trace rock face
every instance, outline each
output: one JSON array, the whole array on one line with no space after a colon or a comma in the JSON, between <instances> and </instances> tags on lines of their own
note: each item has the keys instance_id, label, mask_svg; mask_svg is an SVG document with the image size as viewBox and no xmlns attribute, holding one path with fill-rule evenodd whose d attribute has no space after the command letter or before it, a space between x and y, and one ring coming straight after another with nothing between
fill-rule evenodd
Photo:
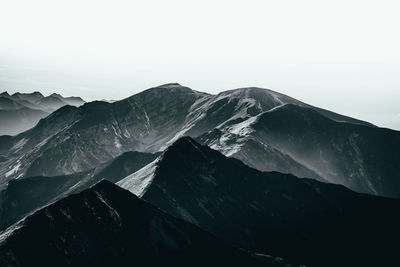
<instances>
[{"instance_id":1,"label":"rock face","mask_svg":"<svg viewBox=\"0 0 400 267\"><path fill-rule=\"evenodd\" d=\"M227 241L241 247L286 258L290 261L311 266L374 266L385 263L399 263L393 244L400 236L398 225L400 220L395 211L400 208L400 201L355 193L342 186L323 183L308 179L300 179L290 175L273 172L261 172L247 166L235 159L226 157L214 150L196 143L193 139L186 137L178 140L156 160L140 170L117 183L121 186L172 215L193 223Z\"/></svg>"},{"instance_id":2,"label":"rock face","mask_svg":"<svg viewBox=\"0 0 400 267\"><path fill-rule=\"evenodd\" d=\"M246 252L232 247L195 226L166 214L155 207L141 200L132 194L107 181L103 181L93 187L78 194L70 196L38 211L21 222L12 229L0 236L0 266L7 266L182 266L277 266L277 264L269 263Z\"/></svg>"},{"instance_id":3,"label":"rock face","mask_svg":"<svg viewBox=\"0 0 400 267\"><path fill-rule=\"evenodd\" d=\"M13 178L32 176L55 176L72 174L94 168L127 151L152 152L162 151L182 136L190 136L228 156L238 158L248 165L263 171L277 171L344 185L356 191L392 197L399 197L400 150L395 149L400 137L400 132L375 127L371 124L311 106L289 97L270 90L258 88L243 88L223 92L217 95L211 95L194 91L178 84L168 84L149 89L125 99L111 103L99 101L88 103L78 108L68 106L61 108L40 122L32 129L16 136L4 138L0 147L0 186Z\"/></svg>"},{"instance_id":4,"label":"rock face","mask_svg":"<svg viewBox=\"0 0 400 267\"><path fill-rule=\"evenodd\" d=\"M36 176L10 180L3 190L0 191L0 230L5 229L24 217L29 214L42 207L71 194L79 192L90 187L103 179L106 179L112 182L117 182L121 179L145 166L156 158L159 154L136 152L126 152L120 156L96 168L74 174L52 177Z\"/></svg>"},{"instance_id":5,"label":"rock face","mask_svg":"<svg viewBox=\"0 0 400 267\"><path fill-rule=\"evenodd\" d=\"M314 107L273 91L259 88L243 88L212 95L194 91L178 84L166 84L115 102L96 101L77 107L69 105L58 108L60 103L79 104L79 98L63 98L57 93L45 98L39 93L10 95L3 93L0 97L0 109L15 112L40 106L50 110L57 109L29 130L14 136L0 136L0 229L8 228L0 234L0 266L87 266L132 265L257 266L261 264L275 264L276 259L263 254L275 255L306 266L400 266L395 244L400 238L399 200L360 194L347 189L343 185L355 191L400 198L400 149L400 132L379 128L371 124ZM138 195L142 200L108 182L104 182L85 190L104 178ZM236 249L227 244L258 252L250 253Z\"/></svg>"},{"instance_id":6,"label":"rock face","mask_svg":"<svg viewBox=\"0 0 400 267\"><path fill-rule=\"evenodd\" d=\"M400 143L400 132L382 128L370 127L359 124L335 121L324 116L312 109L291 104L287 104L261 114L223 126L199 137L199 141L230 156L237 158L249 165L263 171L276 171L295 174L301 177L308 177L332 183L341 184L356 191L392 197L400 197L400 151L398 147Z\"/></svg>"},{"instance_id":7,"label":"rock face","mask_svg":"<svg viewBox=\"0 0 400 267\"><path fill-rule=\"evenodd\" d=\"M29 94L21 93L17 93L10 95L6 92L0 93L0 135L14 135L20 133L29 129L36 125L39 120L47 116L52 112L61 107L66 105L79 106L85 103L80 97L65 97L55 94L45 97L40 92L34 92Z\"/></svg>"}]
</instances>

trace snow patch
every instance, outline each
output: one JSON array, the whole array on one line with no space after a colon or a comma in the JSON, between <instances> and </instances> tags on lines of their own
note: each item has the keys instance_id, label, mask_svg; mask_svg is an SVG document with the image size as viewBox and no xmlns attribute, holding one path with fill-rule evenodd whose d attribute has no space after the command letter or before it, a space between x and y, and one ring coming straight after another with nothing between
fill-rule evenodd
<instances>
[{"instance_id":1,"label":"snow patch","mask_svg":"<svg viewBox=\"0 0 400 267\"><path fill-rule=\"evenodd\" d=\"M9 237L17 230L23 226L22 221L26 219L24 217L22 220L17 223L16 223L8 228L2 232L0 232L0 244L4 243L7 239Z\"/></svg>"},{"instance_id":2,"label":"snow patch","mask_svg":"<svg viewBox=\"0 0 400 267\"><path fill-rule=\"evenodd\" d=\"M257 120L258 116L253 116L255 117L250 117L250 118L240 123L234 125L230 127L229 132L233 134L240 135L246 135L252 132L254 130L249 127Z\"/></svg>"},{"instance_id":3,"label":"snow patch","mask_svg":"<svg viewBox=\"0 0 400 267\"><path fill-rule=\"evenodd\" d=\"M117 131L115 127L113 126L115 125L111 125L112 128L116 136L120 137L121 139L122 137L119 132L121 131Z\"/></svg>"},{"instance_id":4,"label":"snow patch","mask_svg":"<svg viewBox=\"0 0 400 267\"><path fill-rule=\"evenodd\" d=\"M128 130L126 129L125 128L124 135L126 138L130 138L131 136Z\"/></svg>"},{"instance_id":5,"label":"snow patch","mask_svg":"<svg viewBox=\"0 0 400 267\"><path fill-rule=\"evenodd\" d=\"M14 145L11 149L12 150L16 152L22 149L24 145L28 142L29 139L25 138L23 138L20 140L15 144Z\"/></svg>"},{"instance_id":6,"label":"snow patch","mask_svg":"<svg viewBox=\"0 0 400 267\"><path fill-rule=\"evenodd\" d=\"M99 192L95 192L96 194L99 198L101 202L105 204L108 208L111 216L117 221L120 222L120 217L117 211L109 204L108 203Z\"/></svg>"},{"instance_id":7,"label":"snow patch","mask_svg":"<svg viewBox=\"0 0 400 267\"><path fill-rule=\"evenodd\" d=\"M122 146L117 136L115 136L114 141L115 147L117 148L121 148Z\"/></svg>"},{"instance_id":8,"label":"snow patch","mask_svg":"<svg viewBox=\"0 0 400 267\"><path fill-rule=\"evenodd\" d=\"M131 192L139 197L143 196L148 187L151 183L154 177L155 172L157 168L157 164L159 160L159 158L157 158L157 159L147 165L141 169L130 175L118 182L117 181L117 185Z\"/></svg>"},{"instance_id":9,"label":"snow patch","mask_svg":"<svg viewBox=\"0 0 400 267\"><path fill-rule=\"evenodd\" d=\"M250 127L257 121L260 115L258 115L249 118L239 123L233 125L227 126L226 125L224 129L220 129L224 134L218 139L209 144L212 149L217 150L224 154L225 156L229 157L239 152L244 142L248 137L254 130Z\"/></svg>"},{"instance_id":10,"label":"snow patch","mask_svg":"<svg viewBox=\"0 0 400 267\"><path fill-rule=\"evenodd\" d=\"M150 120L146 111L142 106L142 109L146 119L146 123L145 125L147 133L149 133L150 129Z\"/></svg>"},{"instance_id":11,"label":"snow patch","mask_svg":"<svg viewBox=\"0 0 400 267\"><path fill-rule=\"evenodd\" d=\"M5 176L8 177L16 173L20 169L21 165L21 164L18 160L17 164L12 167L12 169L5 173Z\"/></svg>"}]
</instances>

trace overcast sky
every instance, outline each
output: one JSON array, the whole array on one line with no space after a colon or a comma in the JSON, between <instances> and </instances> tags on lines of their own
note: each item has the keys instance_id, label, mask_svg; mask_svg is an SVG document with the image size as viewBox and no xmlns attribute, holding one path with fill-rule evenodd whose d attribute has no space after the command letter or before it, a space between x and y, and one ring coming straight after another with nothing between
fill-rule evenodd
<instances>
[{"instance_id":1,"label":"overcast sky","mask_svg":"<svg viewBox=\"0 0 400 267\"><path fill-rule=\"evenodd\" d=\"M17 92L29 92L38 90L46 94L57 92L66 96L79 95L86 100L103 99L121 99L147 88L170 82L177 82L196 90L214 93L235 88L253 86L269 88L314 105L369 121L377 125L400 130L400 40L399 29L400 21L398 1L356 1L352 0L318 1L250 1L220 1L216 0L186 1L99 1L55 1L36 1L1 0L0 5L0 91Z\"/></svg>"}]
</instances>

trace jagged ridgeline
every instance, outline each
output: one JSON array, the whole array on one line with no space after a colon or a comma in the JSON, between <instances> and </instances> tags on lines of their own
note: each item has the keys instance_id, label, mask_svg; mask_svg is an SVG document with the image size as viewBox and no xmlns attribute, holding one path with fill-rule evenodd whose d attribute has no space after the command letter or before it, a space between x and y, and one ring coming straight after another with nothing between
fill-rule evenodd
<instances>
[{"instance_id":1,"label":"jagged ridgeline","mask_svg":"<svg viewBox=\"0 0 400 267\"><path fill-rule=\"evenodd\" d=\"M71 174L93 168L127 151L152 152L162 151L181 136L190 136L228 156L237 158L250 166L263 171L277 171L344 185L356 191L397 198L400 194L399 164L400 160L400 135L397 131L376 127L368 123L314 107L273 91L259 88L245 88L227 91L214 95L198 92L177 84L168 84L152 88L117 102L111 103L98 101L87 103L80 107L64 106L39 122L34 128L13 137L1 136L0 184L15 178L27 176L55 176Z\"/></svg>"},{"instance_id":2,"label":"jagged ridgeline","mask_svg":"<svg viewBox=\"0 0 400 267\"><path fill-rule=\"evenodd\" d=\"M64 97L58 94L54 93L46 97L39 92L27 93L15 93L11 95L6 92L0 93L0 135L14 135L20 133L29 129L36 125L39 120L47 116L52 112L65 105L80 106L86 102L79 97Z\"/></svg>"},{"instance_id":3,"label":"jagged ridgeline","mask_svg":"<svg viewBox=\"0 0 400 267\"><path fill-rule=\"evenodd\" d=\"M375 126L369 123L315 107L274 91L255 87L230 90L214 95L201 92L173 83L149 89L122 100L113 102L97 101L86 103L77 98L65 98L56 94L46 97L37 92L30 94L1 94L0 110L19 112L26 108L42 107L43 118L29 129L18 134L0 136L0 265L11 266L128 266L132 265L219 266L285 266L302 264L309 266L399 266L395 244L400 236L398 215L400 190L400 132Z\"/></svg>"}]
</instances>

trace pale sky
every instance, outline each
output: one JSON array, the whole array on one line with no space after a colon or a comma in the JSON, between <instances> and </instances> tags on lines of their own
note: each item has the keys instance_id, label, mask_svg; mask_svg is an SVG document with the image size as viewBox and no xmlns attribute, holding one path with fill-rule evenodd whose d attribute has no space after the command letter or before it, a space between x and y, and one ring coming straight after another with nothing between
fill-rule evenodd
<instances>
[{"instance_id":1,"label":"pale sky","mask_svg":"<svg viewBox=\"0 0 400 267\"><path fill-rule=\"evenodd\" d=\"M377 125L400 130L400 21L398 1L358 1L352 0L320 1L251 1L221 1L215 0L189 1L156 1L152 0L134 1L114 1L0 0L0 91L17 92L29 92L38 90L45 94L57 92L66 96L79 95L86 100L103 99L120 99L151 87L170 82L177 82L196 90L214 93L235 88L253 86L268 88L291 96L308 103L371 122Z\"/></svg>"}]
</instances>

